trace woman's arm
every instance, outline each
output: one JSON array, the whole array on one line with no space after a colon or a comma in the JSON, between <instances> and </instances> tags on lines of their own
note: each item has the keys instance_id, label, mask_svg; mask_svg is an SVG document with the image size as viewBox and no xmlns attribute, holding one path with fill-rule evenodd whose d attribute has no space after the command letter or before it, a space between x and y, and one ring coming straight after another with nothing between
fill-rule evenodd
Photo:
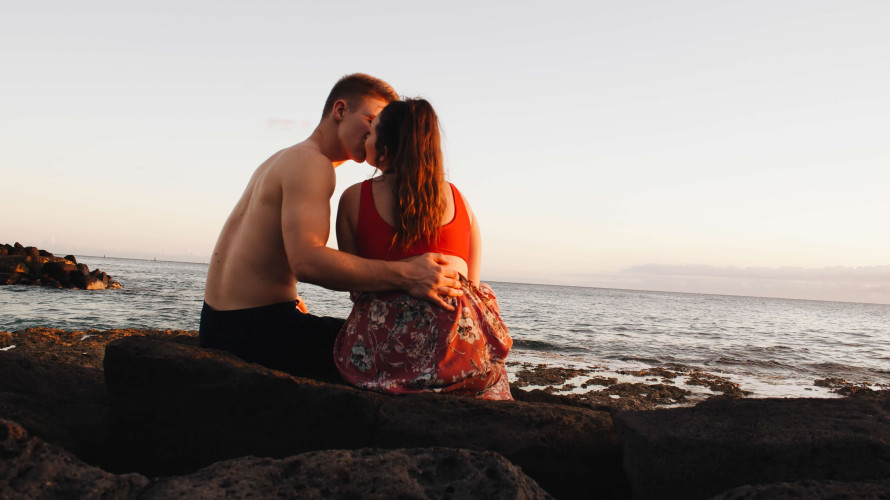
<instances>
[{"instance_id":1,"label":"woman's arm","mask_svg":"<svg viewBox=\"0 0 890 500\"><path fill-rule=\"evenodd\" d=\"M336 224L336 231L338 246L339 250L350 254L357 255L356 235L357 221L359 209L361 188L361 184L356 184L346 189L342 195L339 203Z\"/></svg>"},{"instance_id":2,"label":"woman's arm","mask_svg":"<svg viewBox=\"0 0 890 500\"><path fill-rule=\"evenodd\" d=\"M481 235L478 222L466 198L464 196L463 201L470 220L471 229L470 238L470 249L468 265L468 279L478 286L480 278L481 258L482 252L481 239Z\"/></svg>"}]
</instances>

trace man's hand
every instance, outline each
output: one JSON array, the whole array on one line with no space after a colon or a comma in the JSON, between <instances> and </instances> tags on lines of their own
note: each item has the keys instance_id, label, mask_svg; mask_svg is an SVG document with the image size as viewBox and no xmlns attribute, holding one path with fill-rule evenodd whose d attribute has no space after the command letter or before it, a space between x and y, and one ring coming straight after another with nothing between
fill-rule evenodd
<instances>
[{"instance_id":1,"label":"man's hand","mask_svg":"<svg viewBox=\"0 0 890 500\"><path fill-rule=\"evenodd\" d=\"M406 276L408 280L407 293L414 297L427 300L452 312L455 308L446 302L442 297L455 297L463 295L460 284L458 271L449 266L449 261L444 255L437 253L429 253L403 260L403 262L409 265L406 272Z\"/></svg>"}]
</instances>

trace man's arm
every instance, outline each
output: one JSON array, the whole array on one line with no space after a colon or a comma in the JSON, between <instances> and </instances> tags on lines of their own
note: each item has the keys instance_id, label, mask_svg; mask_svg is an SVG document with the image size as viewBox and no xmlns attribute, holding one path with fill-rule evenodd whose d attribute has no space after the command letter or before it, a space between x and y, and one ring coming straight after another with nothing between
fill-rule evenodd
<instances>
[{"instance_id":1,"label":"man's arm","mask_svg":"<svg viewBox=\"0 0 890 500\"><path fill-rule=\"evenodd\" d=\"M458 296L462 294L456 270L444 267L448 260L437 254L430 254L399 262L391 262L365 259L325 247L330 229L330 201L335 185L335 175L330 163L323 156L305 158L296 168L282 168L282 235L291 270L298 281L316 284L333 290L374 291L401 289L418 298L424 298L451 310L441 296Z\"/></svg>"},{"instance_id":2,"label":"man's arm","mask_svg":"<svg viewBox=\"0 0 890 500\"><path fill-rule=\"evenodd\" d=\"M342 195L339 203L336 222L336 232L339 251L340 250L357 256L358 252L356 241L355 229L357 226L357 220L353 220L359 212L361 184L356 184L346 189Z\"/></svg>"}]
</instances>

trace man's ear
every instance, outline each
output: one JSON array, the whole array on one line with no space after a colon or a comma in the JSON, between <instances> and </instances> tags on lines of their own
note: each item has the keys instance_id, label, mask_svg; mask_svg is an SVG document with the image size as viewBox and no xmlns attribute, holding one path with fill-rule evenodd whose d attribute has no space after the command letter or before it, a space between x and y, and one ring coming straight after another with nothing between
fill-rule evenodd
<instances>
[{"instance_id":1,"label":"man's ear","mask_svg":"<svg viewBox=\"0 0 890 500\"><path fill-rule=\"evenodd\" d=\"M332 110L333 116L335 121L339 122L343 119L346 113L347 108L347 104L345 100L340 99L335 101L333 105Z\"/></svg>"}]
</instances>

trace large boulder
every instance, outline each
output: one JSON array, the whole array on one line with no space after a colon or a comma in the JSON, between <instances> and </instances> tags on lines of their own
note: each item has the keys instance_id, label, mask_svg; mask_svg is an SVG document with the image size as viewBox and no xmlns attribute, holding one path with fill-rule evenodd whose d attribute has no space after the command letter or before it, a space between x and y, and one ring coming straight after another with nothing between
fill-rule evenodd
<instances>
[{"instance_id":1,"label":"large boulder","mask_svg":"<svg viewBox=\"0 0 890 500\"><path fill-rule=\"evenodd\" d=\"M0 331L0 353L0 419L14 420L26 428L29 434L64 448L88 463L97 464L104 463L108 418L107 398L102 369L105 346L110 341L132 335L148 335L198 345L197 332L145 330L73 331L43 328L31 328L10 333Z\"/></svg>"},{"instance_id":2,"label":"large boulder","mask_svg":"<svg viewBox=\"0 0 890 500\"><path fill-rule=\"evenodd\" d=\"M115 475L84 463L65 450L49 444L37 438L30 438L22 426L7 420L0 420L0 494L0 498L8 499L17 498L83 498L124 499L135 498L149 483L149 479L137 474Z\"/></svg>"},{"instance_id":3,"label":"large boulder","mask_svg":"<svg viewBox=\"0 0 890 500\"><path fill-rule=\"evenodd\" d=\"M153 339L130 337L108 344L104 362L110 409L111 462L122 470L136 470L150 475L181 474L224 459L242 456L283 457L302 452L328 449L448 447L501 453L556 497L624 497L629 493L621 468L621 452L609 413L549 404L482 400L433 394L390 396L292 376L243 361L227 353Z\"/></svg>"},{"instance_id":4,"label":"large boulder","mask_svg":"<svg viewBox=\"0 0 890 500\"><path fill-rule=\"evenodd\" d=\"M89 274L85 274L78 270L76 271L72 271L69 276L72 284L77 288L87 290L102 290L106 288L106 284L100 279ZM78 267L82 266L86 267L82 264L78 264Z\"/></svg>"},{"instance_id":5,"label":"large boulder","mask_svg":"<svg viewBox=\"0 0 890 500\"><path fill-rule=\"evenodd\" d=\"M397 450L365 449L318 451L277 460L266 458L246 457L220 462L189 475L160 478L153 481L138 473L114 474L84 463L65 450L28 435L24 428L11 421L0 419L0 498L87 498L120 499L215 498L392 498L443 499L447 498L546 499L551 497L518 468L497 454L440 448Z\"/></svg>"},{"instance_id":6,"label":"large boulder","mask_svg":"<svg viewBox=\"0 0 890 500\"><path fill-rule=\"evenodd\" d=\"M63 261L52 261L44 264L42 268L42 274L63 284L63 285L67 285L71 283L71 272L77 272L77 268L75 264L71 264Z\"/></svg>"},{"instance_id":7,"label":"large boulder","mask_svg":"<svg viewBox=\"0 0 890 500\"><path fill-rule=\"evenodd\" d=\"M267 458L246 457L217 463L190 475L159 480L140 497L147 499L189 498L394 498L430 499L470 498L485 499L542 499L553 498L517 467L502 457L492 453L442 448L385 450L380 449L336 450L310 452L278 460Z\"/></svg>"},{"instance_id":8,"label":"large boulder","mask_svg":"<svg viewBox=\"0 0 890 500\"><path fill-rule=\"evenodd\" d=\"M28 258L24 256L9 255L7 256L0 256L0 272L9 273L18 273L25 274L30 273L31 269L26 262Z\"/></svg>"},{"instance_id":9,"label":"large boulder","mask_svg":"<svg viewBox=\"0 0 890 500\"><path fill-rule=\"evenodd\" d=\"M738 486L809 480L857 482L890 478L890 400L832 399L749 399L745 400L710 400L695 407L636 412L621 412L615 415L616 424L624 444L624 464L636 498L683 499L706 498Z\"/></svg>"}]
</instances>

